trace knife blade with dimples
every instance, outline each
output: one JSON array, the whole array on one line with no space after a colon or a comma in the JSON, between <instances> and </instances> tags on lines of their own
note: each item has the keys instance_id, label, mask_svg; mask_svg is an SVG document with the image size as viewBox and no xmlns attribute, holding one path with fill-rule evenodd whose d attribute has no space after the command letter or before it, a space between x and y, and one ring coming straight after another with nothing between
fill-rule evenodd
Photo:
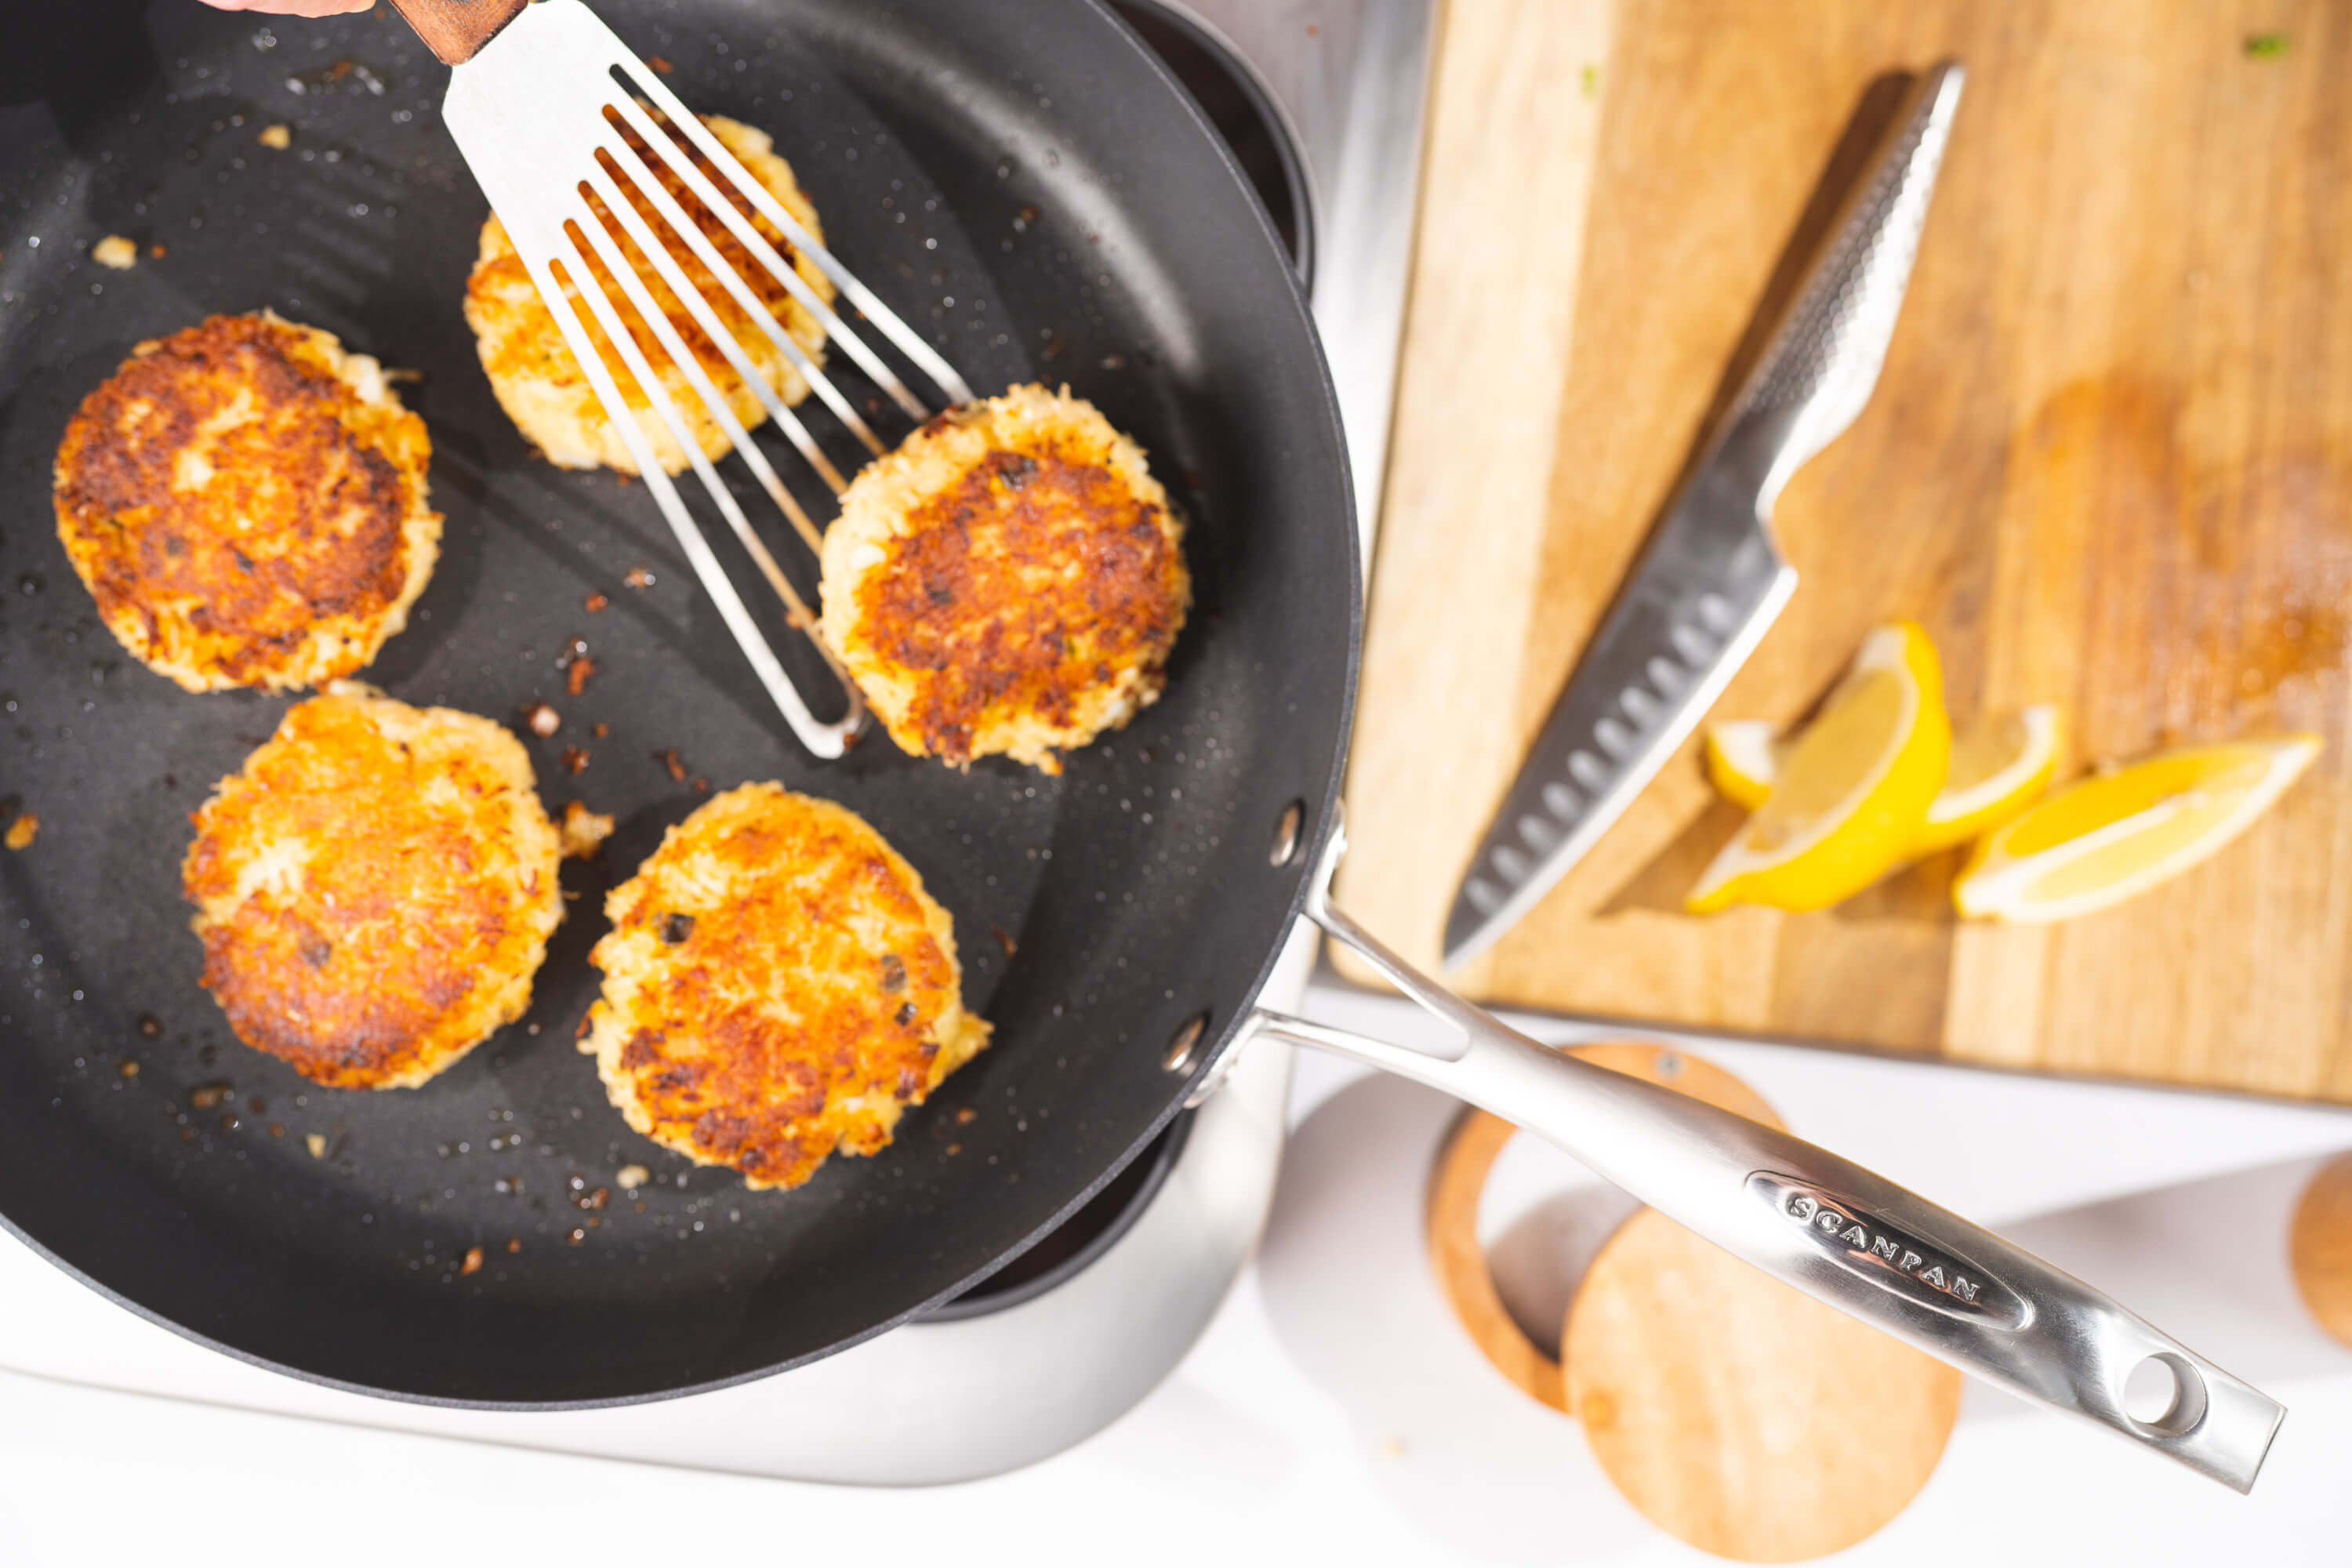
<instances>
[{"instance_id":1,"label":"knife blade with dimples","mask_svg":"<svg viewBox=\"0 0 2352 1568\"><path fill-rule=\"evenodd\" d=\"M1772 508L1788 478L1854 422L1874 391L1898 315L1964 78L1958 62L1943 61L1915 80L1829 226L1765 349L1597 628L1464 874L1445 926L1443 957L1452 966L1478 954L1515 924L1590 848L1677 748L1747 658L1796 587L1796 573L1781 557L1768 530Z\"/></svg>"}]
</instances>

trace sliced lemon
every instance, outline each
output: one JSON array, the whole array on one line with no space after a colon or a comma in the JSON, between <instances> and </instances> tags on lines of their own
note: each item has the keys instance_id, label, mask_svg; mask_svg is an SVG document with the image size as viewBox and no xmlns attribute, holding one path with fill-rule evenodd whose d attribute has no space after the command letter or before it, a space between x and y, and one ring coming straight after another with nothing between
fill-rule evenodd
<instances>
[{"instance_id":1,"label":"sliced lemon","mask_svg":"<svg viewBox=\"0 0 2352 1568\"><path fill-rule=\"evenodd\" d=\"M1769 722L1758 721L1727 721L1709 725L1705 734L1704 759L1710 783L1723 797L1752 812L1761 806L1769 795L1781 762L1793 742L1780 742Z\"/></svg>"},{"instance_id":2,"label":"sliced lemon","mask_svg":"<svg viewBox=\"0 0 2352 1568\"><path fill-rule=\"evenodd\" d=\"M1825 908L1866 886L1899 859L1918 832L1948 767L1951 734L1942 702L1940 669L1934 647L1920 626L1906 622L1874 629L1865 639L1845 678L1782 762L1765 802L1717 856L1686 901L1693 912L1707 912L1741 901L1795 910Z\"/></svg>"},{"instance_id":3,"label":"sliced lemon","mask_svg":"<svg viewBox=\"0 0 2352 1568\"><path fill-rule=\"evenodd\" d=\"M1969 840L2010 819L2046 790L2057 766L2063 743L2060 710L2055 704L2038 704L1978 722L1955 736L1946 782L1928 809L1920 832L1908 851L1913 858L1923 857Z\"/></svg>"},{"instance_id":4,"label":"sliced lemon","mask_svg":"<svg viewBox=\"0 0 2352 1568\"><path fill-rule=\"evenodd\" d=\"M1906 851L1906 858L1919 858L1973 838L2011 817L2045 790L2056 768L2063 741L2060 710L2055 704L2040 704L1978 721L1954 736L1947 779L1928 808L1919 834ZM1710 781L1726 798L1752 811L1763 804L1793 742L1776 739L1769 723L1731 720L1708 727L1704 755Z\"/></svg>"},{"instance_id":5,"label":"sliced lemon","mask_svg":"<svg viewBox=\"0 0 2352 1568\"><path fill-rule=\"evenodd\" d=\"M2045 923L2106 909L2205 860L2244 831L2308 767L2323 745L2315 735L2294 736L2180 749L2073 784L2034 805L1983 838L1954 888L1955 903L1962 916Z\"/></svg>"}]
</instances>

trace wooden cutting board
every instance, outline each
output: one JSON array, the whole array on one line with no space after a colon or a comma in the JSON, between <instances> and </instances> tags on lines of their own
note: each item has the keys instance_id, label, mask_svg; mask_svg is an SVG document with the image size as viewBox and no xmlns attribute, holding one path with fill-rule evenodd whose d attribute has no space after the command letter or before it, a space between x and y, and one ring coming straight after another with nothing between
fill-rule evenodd
<instances>
[{"instance_id":1,"label":"wooden cutting board","mask_svg":"<svg viewBox=\"0 0 2352 1568\"><path fill-rule=\"evenodd\" d=\"M2048 700L2067 708L2074 770L2189 740L2312 729L2329 750L2263 824L2203 868L2120 910L2053 929L1962 926L1948 912L1949 860L1905 872L1833 911L1685 917L1679 900L1738 817L1711 798L1691 744L1528 920L1455 978L1494 1001L1795 1035L1997 1063L2352 1100L2352 754L2346 719L2352 582L2352 8L2292 0L1828 0L1796 10L1711 0L1458 0L1446 15L1351 776L1342 902L1417 960L1433 961L1451 892L1486 819L1672 484L1818 183L1875 82L1957 55L1969 77L1904 314L1875 399L1853 430L1800 474L1780 502L1775 531L1801 575L1795 598L1714 713L1790 721L1815 701L1874 622L1917 616L1940 646L1954 717Z\"/></svg>"}]
</instances>

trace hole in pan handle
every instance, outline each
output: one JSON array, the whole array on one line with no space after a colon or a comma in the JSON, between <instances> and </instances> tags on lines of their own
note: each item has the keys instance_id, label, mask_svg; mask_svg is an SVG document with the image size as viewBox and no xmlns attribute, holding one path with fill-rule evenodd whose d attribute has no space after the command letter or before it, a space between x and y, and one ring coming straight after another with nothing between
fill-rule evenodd
<instances>
[{"instance_id":1,"label":"hole in pan handle","mask_svg":"<svg viewBox=\"0 0 2352 1568\"><path fill-rule=\"evenodd\" d=\"M1455 1039L1433 1051L1410 1048L1262 1010L1240 1034L1328 1050L1442 1089L1555 1142L1639 1199L1764 1271L1938 1358L2036 1403L2086 1419L2240 1490L2251 1490L2285 1408L2160 1331L2100 1292L1986 1230L1825 1150L1665 1089L1576 1061L1519 1033L1414 969L1328 900L1329 879L1344 844L1336 827L1307 902L1309 918L1454 1030ZM2151 1356L2172 1373L2177 1390L2168 1411L2136 1419L2126 1401L2126 1382Z\"/></svg>"}]
</instances>

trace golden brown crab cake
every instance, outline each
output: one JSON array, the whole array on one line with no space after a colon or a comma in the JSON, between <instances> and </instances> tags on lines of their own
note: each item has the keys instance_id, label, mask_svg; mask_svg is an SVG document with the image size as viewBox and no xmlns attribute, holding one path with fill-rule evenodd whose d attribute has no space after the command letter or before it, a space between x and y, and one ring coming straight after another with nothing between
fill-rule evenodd
<instances>
[{"instance_id":1,"label":"golden brown crab cake","mask_svg":"<svg viewBox=\"0 0 2352 1568\"><path fill-rule=\"evenodd\" d=\"M699 1163L733 1167L751 1188L798 1186L835 1150L870 1155L887 1144L898 1118L987 1044L990 1026L964 1011L951 919L925 890L919 875L863 818L837 805L756 783L715 796L667 834L661 847L606 899L612 928L591 953L605 978L579 1048L594 1056L612 1100L638 1132Z\"/></svg>"},{"instance_id":2,"label":"golden brown crab cake","mask_svg":"<svg viewBox=\"0 0 2352 1568\"><path fill-rule=\"evenodd\" d=\"M558 837L538 798L523 745L490 720L447 709L415 709L355 683L299 704L194 816L198 835L183 865L184 885L205 952L203 977L238 1037L326 1086L353 1089L415 1088L525 1011L548 939L562 918Z\"/></svg>"},{"instance_id":3,"label":"golden brown crab cake","mask_svg":"<svg viewBox=\"0 0 2352 1568\"><path fill-rule=\"evenodd\" d=\"M463 307L496 396L524 436L558 467L638 471L495 214L487 218ZM660 183L813 362L822 364L825 331L817 317L751 257L750 251L675 174L664 170ZM790 406L810 391L801 373L684 243L672 235L664 246L768 385ZM747 430L768 417L761 397L714 345L654 266L623 232L618 242L644 285ZM705 456L715 458L729 450L729 438L603 264L591 257L588 269L614 306ZM817 215L766 133L721 116L706 116L702 124L822 244ZM666 472L677 474L688 458L625 368L578 290L576 278L564 280L565 291L592 342L609 367ZM742 195L734 195L736 208L782 254L817 297L829 303L835 293L831 280ZM629 202L655 234L669 233L648 197L631 185ZM619 226L593 195L590 206L605 223L608 244ZM712 164L698 151L688 151L693 164L722 189ZM642 151L643 139L625 128L624 140ZM672 129L671 138L685 148L685 136Z\"/></svg>"},{"instance_id":4,"label":"golden brown crab cake","mask_svg":"<svg viewBox=\"0 0 2352 1568\"><path fill-rule=\"evenodd\" d=\"M55 461L54 497L58 536L110 630L141 661L190 690L319 686L364 667L404 622L435 568L442 519L426 505L430 445L423 421L402 406L375 359L345 352L335 335L263 313L214 317L167 338L143 342L72 416Z\"/></svg>"},{"instance_id":5,"label":"golden brown crab cake","mask_svg":"<svg viewBox=\"0 0 2352 1568\"><path fill-rule=\"evenodd\" d=\"M823 630L895 741L909 753L936 755L958 766L993 752L1057 773L1060 753L1124 724L1161 693L1167 659L1192 601L1179 525L1140 449L1086 401L1026 384L940 416L857 475L823 542Z\"/></svg>"}]
</instances>

